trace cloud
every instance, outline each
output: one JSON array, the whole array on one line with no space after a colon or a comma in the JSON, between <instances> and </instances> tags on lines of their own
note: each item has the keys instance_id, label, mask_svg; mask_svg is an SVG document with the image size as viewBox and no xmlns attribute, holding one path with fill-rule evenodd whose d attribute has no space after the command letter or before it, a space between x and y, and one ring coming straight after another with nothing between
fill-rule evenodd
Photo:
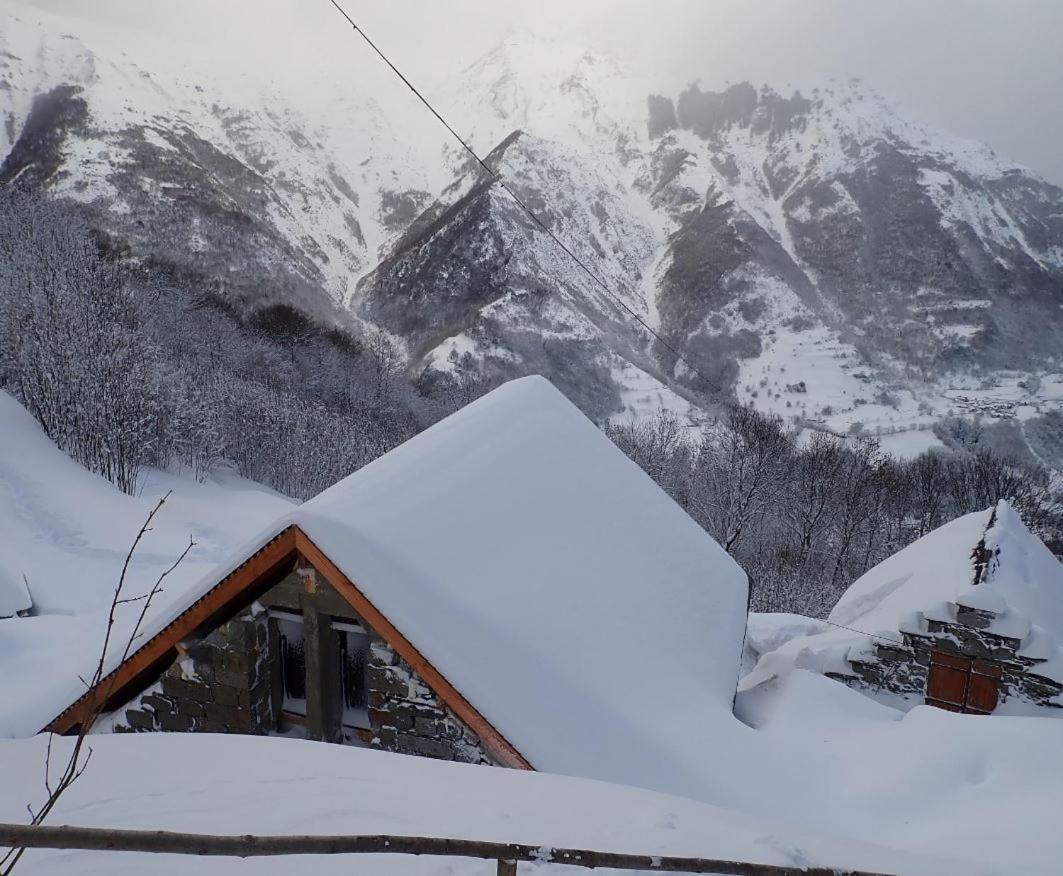
<instances>
[{"instance_id":1,"label":"cloud","mask_svg":"<svg viewBox=\"0 0 1063 876\"><path fill-rule=\"evenodd\" d=\"M687 82L700 79L706 88L746 79L779 87L827 78L859 76L915 116L963 136L983 140L1003 155L1027 164L1056 182L1063 183L1063 119L1057 94L1063 79L1063 58L1057 39L1063 31L1063 4L1056 0L866 0L536 0L391 0L385 3L341 0L348 10L417 82L429 87L458 72L515 27L606 49L633 65L647 89L675 93ZM368 59L328 0L108 0L21 0L108 24L166 33L196 45L199 50L231 53L290 81L310 80L324 53L350 57L353 69L365 70Z\"/></svg>"}]
</instances>

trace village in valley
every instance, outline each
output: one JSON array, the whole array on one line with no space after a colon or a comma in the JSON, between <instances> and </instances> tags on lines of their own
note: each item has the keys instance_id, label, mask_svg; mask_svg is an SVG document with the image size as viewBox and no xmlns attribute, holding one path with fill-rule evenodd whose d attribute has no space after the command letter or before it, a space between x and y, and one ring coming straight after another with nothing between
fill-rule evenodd
<instances>
[{"instance_id":1,"label":"village in valley","mask_svg":"<svg viewBox=\"0 0 1063 876\"><path fill-rule=\"evenodd\" d=\"M858 81L782 90L727 80L716 93L687 75L681 90L642 93L618 61L539 34L540 19L512 8L530 22L429 92L414 84L436 56L388 52L412 16L462 47L484 36L453 31L467 4L445 13L419 1L370 12L357 2L268 0L269 21L246 31L245 16L193 0L181 9L116 0L74 12L58 0L0 1L0 874L371 873L387 876L568 876L587 870L780 876L947 876L1060 873L1063 851L1063 316L1063 189L981 145L906 119ZM693 30L742 36L749 10L718 0L718 19L684 0L672 11ZM569 28L626 32L622 14L589 0ZM830 22L866 35L877 12L832 12L810 0ZM358 71L349 93L328 84Z\"/></svg>"}]
</instances>

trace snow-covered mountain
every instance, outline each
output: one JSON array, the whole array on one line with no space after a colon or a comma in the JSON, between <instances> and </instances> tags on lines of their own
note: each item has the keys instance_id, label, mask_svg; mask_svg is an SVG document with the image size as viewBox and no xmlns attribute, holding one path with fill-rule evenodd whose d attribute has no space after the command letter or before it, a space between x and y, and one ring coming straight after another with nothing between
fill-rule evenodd
<instances>
[{"instance_id":1,"label":"snow-covered mountain","mask_svg":"<svg viewBox=\"0 0 1063 876\"><path fill-rule=\"evenodd\" d=\"M0 181L37 185L84 204L119 249L217 289L244 310L282 301L326 320L349 318L345 306L355 278L373 266L383 246L428 202L427 183L401 132L393 127L369 91L338 90L312 108L297 107L268 80L212 76L203 59L162 57L134 48L140 33L122 33L4 3L0 33Z\"/></svg>"},{"instance_id":2,"label":"snow-covered mountain","mask_svg":"<svg viewBox=\"0 0 1063 876\"><path fill-rule=\"evenodd\" d=\"M407 353L409 370L467 370L492 376L542 371L600 420L668 408L686 416L731 395L820 429L877 431L893 449L915 450L934 442L931 424L949 414L981 413L1018 424L1056 407L1063 395L1063 191L980 146L940 134L904 118L859 82L835 83L788 94L743 83L715 93L694 84L675 96L654 95L612 58L524 33L515 35L436 90L433 101L533 210L603 280L608 292L582 270L437 129L422 107L379 98L382 72L366 59L357 77L323 63L320 92L304 102L249 74L232 81L140 52L88 25L5 4L0 39L0 180L30 182L86 204L115 247L208 287L246 312L282 301L327 321L386 329ZM628 308L668 341L660 344L633 318Z\"/></svg>"}]
</instances>

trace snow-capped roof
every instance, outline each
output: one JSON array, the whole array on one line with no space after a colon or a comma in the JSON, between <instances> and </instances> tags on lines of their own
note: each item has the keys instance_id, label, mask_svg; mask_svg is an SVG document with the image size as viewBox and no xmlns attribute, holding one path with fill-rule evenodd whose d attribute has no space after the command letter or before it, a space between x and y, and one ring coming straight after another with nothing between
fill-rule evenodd
<instances>
[{"instance_id":1,"label":"snow-capped roof","mask_svg":"<svg viewBox=\"0 0 1063 876\"><path fill-rule=\"evenodd\" d=\"M992 613L986 632L1020 641L1019 653L1046 661L1030 671L1063 682L1063 565L1027 527L1009 503L1002 501L995 507L963 516L936 529L868 571L849 587L827 619L838 627L816 635L793 638L772 653L766 654L741 684L745 690L796 666L822 672L847 672L846 657L853 647L867 648L872 641L900 641L902 632L925 634L925 620L958 623L958 606ZM981 547L986 568L978 572L975 553Z\"/></svg>"},{"instance_id":2,"label":"snow-capped roof","mask_svg":"<svg viewBox=\"0 0 1063 876\"><path fill-rule=\"evenodd\" d=\"M965 515L939 527L877 565L856 580L841 597L828 617L830 622L871 632L884 628L895 630L906 615L944 601L952 600L972 584L975 571L972 552L982 539L992 513L991 509Z\"/></svg>"},{"instance_id":3,"label":"snow-capped roof","mask_svg":"<svg viewBox=\"0 0 1063 876\"><path fill-rule=\"evenodd\" d=\"M996 614L988 631L1020 640L1028 636L1034 623L1056 638L1063 638L1063 565L1027 527L1011 505L1003 500L994 508L966 515L935 530L867 572L846 591L828 617L831 622L874 633L880 629L897 630L909 613L921 610L926 617L953 622L956 605ZM980 576L976 575L975 549L982 545L988 564Z\"/></svg>"},{"instance_id":4,"label":"snow-capped roof","mask_svg":"<svg viewBox=\"0 0 1063 876\"><path fill-rule=\"evenodd\" d=\"M660 787L662 769L682 772L684 755L707 743L715 723L730 717L745 626L747 594L745 574L721 548L544 378L532 377L508 383L332 487L297 510L291 518L454 686L538 769Z\"/></svg>"},{"instance_id":5,"label":"snow-capped roof","mask_svg":"<svg viewBox=\"0 0 1063 876\"><path fill-rule=\"evenodd\" d=\"M138 641L146 642L283 530L296 524L472 706L537 769L682 792L706 787L700 767L705 748L741 728L732 713L746 621L747 580L739 565L545 378L529 377L507 384L452 415L279 519L192 587L153 609Z\"/></svg>"}]
</instances>

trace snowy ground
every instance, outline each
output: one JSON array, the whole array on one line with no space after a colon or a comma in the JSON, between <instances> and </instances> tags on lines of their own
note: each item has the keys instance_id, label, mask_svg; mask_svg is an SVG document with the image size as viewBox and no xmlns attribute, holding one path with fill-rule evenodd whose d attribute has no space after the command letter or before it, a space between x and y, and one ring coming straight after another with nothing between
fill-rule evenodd
<instances>
[{"instance_id":1,"label":"snowy ground","mask_svg":"<svg viewBox=\"0 0 1063 876\"><path fill-rule=\"evenodd\" d=\"M462 765L295 740L223 736L153 734L96 738L91 768L58 807L53 823L217 833L281 833L426 835L647 854L732 858L765 863L874 868L905 874L1002 873L986 863L974 866L898 852L794 828L693 801L628 787L548 775ZM284 858L238 861L129 854L31 851L19 874L137 873L186 874L192 865L198 873L290 873L294 866L313 873L446 874L465 876L494 873L494 862L401 856ZM44 747L42 739L0 742L0 772L7 778L0 793L0 821L22 821L27 797L39 797ZM576 876L584 870L549 864L520 864L521 871L546 876Z\"/></svg>"},{"instance_id":2,"label":"snowy ground","mask_svg":"<svg viewBox=\"0 0 1063 876\"><path fill-rule=\"evenodd\" d=\"M921 707L903 715L819 675L796 668L785 676L738 695L735 718L717 723L689 776L703 778L683 791L685 798L580 780L454 765L292 740L164 735L96 737L90 770L62 804L54 822L212 831L426 833L654 853L748 857L755 860L859 866L901 873L1057 873L1063 850L1057 815L1063 807L1061 722L1017 717L974 718ZM0 518L5 570L26 574L42 615L0 621L0 736L27 736L38 730L40 716L77 691L76 656L98 647L104 607L124 552L156 496L170 487L176 491L134 570L134 592L145 587L193 533L198 551L170 586L172 595L289 506L284 499L241 481L203 483L153 472L140 498L123 496L61 455L11 399L0 395ZM0 739L0 820L24 820L26 803L40 802L43 739ZM30 855L24 873L187 872L187 860L44 852ZM754 616L750 626L751 658L821 628L796 616ZM461 861L378 859L371 872L473 874L490 872L487 865ZM196 862L204 872L288 872L291 861L244 862ZM313 861L312 873L351 869L350 861Z\"/></svg>"},{"instance_id":3,"label":"snowy ground","mask_svg":"<svg viewBox=\"0 0 1063 876\"><path fill-rule=\"evenodd\" d=\"M98 655L106 626L106 612L127 551L152 507L169 491L173 491L135 556L128 575L127 596L146 592L193 538L197 545L164 586L160 606L215 566L230 551L292 505L290 501L258 485L224 474L200 484L193 478L155 471L147 472L139 497L126 495L63 455L43 434L31 416L6 394L0 391L0 577L28 582L36 616L0 621L0 736L32 734L41 728L40 715L59 712L79 689L77 674L85 672L85 655Z\"/></svg>"}]
</instances>

